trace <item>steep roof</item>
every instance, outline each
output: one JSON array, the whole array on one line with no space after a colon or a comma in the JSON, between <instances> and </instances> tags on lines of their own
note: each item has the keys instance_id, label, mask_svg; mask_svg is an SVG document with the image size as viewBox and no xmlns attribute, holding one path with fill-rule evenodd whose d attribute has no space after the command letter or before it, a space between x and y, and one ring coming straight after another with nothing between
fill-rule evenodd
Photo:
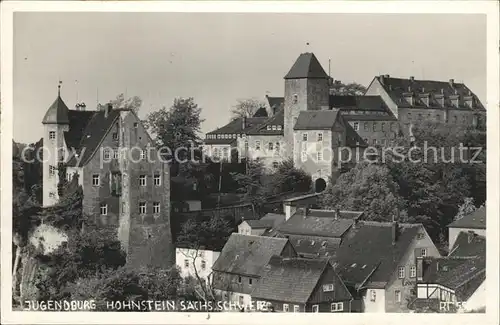
<instances>
[{"instance_id":1,"label":"steep roof","mask_svg":"<svg viewBox=\"0 0 500 325\"><path fill-rule=\"evenodd\" d=\"M282 214L269 213L265 215L265 216L258 220L245 220L251 227L256 229L260 229L264 228L265 229L272 228L280 224L285 221L286 216Z\"/></svg>"},{"instance_id":2,"label":"steep roof","mask_svg":"<svg viewBox=\"0 0 500 325\"><path fill-rule=\"evenodd\" d=\"M330 108L341 110L340 111L344 119L350 121L397 121L397 119L392 112L387 106L380 96L352 96L330 95Z\"/></svg>"},{"instance_id":3,"label":"steep roof","mask_svg":"<svg viewBox=\"0 0 500 325\"><path fill-rule=\"evenodd\" d=\"M88 123L93 116L96 111L86 111L68 110L69 126L69 130L66 132L64 134L65 141L68 148L79 149L83 135Z\"/></svg>"},{"instance_id":4,"label":"steep roof","mask_svg":"<svg viewBox=\"0 0 500 325\"><path fill-rule=\"evenodd\" d=\"M243 118L238 118L233 120L227 124L213 131L207 133L207 135L228 134L232 135L233 134L247 134L254 131L257 127L269 119L266 117L252 117L250 118L245 118L245 128L243 128ZM236 138L222 139L211 139L205 138L204 141L205 144L230 144L236 141Z\"/></svg>"},{"instance_id":5,"label":"steep roof","mask_svg":"<svg viewBox=\"0 0 500 325\"><path fill-rule=\"evenodd\" d=\"M424 227L420 224L399 224L398 236L394 246L392 242L392 223L386 222L378 222L360 221L344 238L337 253L337 269L344 281L357 285L361 285L366 280L366 284L378 285L384 287L387 282L393 274L404 255L410 248L411 244L418 233Z\"/></svg>"},{"instance_id":6,"label":"steep roof","mask_svg":"<svg viewBox=\"0 0 500 325\"><path fill-rule=\"evenodd\" d=\"M288 241L288 239L280 238L246 235L233 233L229 238L219 257L211 268L215 271L252 276L260 276L262 270L269 260L274 255L280 255Z\"/></svg>"},{"instance_id":7,"label":"steep roof","mask_svg":"<svg viewBox=\"0 0 500 325\"><path fill-rule=\"evenodd\" d=\"M412 80L408 78L396 78L388 76L378 76L375 77L382 85L391 98L399 107L428 108L428 107L441 109L442 107L437 101L436 96L444 95L444 103L446 108L455 109L471 110L464 102L464 96L473 96L477 106L475 110L481 111L485 111L484 107L477 97L465 84L461 83L447 81L425 80ZM415 102L412 107L405 99L403 94L410 91L414 93ZM450 97L454 95L460 95L458 108L452 105ZM420 94L430 94L429 103L429 107L419 98Z\"/></svg>"},{"instance_id":8,"label":"steep roof","mask_svg":"<svg viewBox=\"0 0 500 325\"><path fill-rule=\"evenodd\" d=\"M254 298L277 301L283 301L297 303L306 303L313 292L326 268L331 267L326 259L283 258L276 256L272 256L269 262L264 269L262 277L251 295Z\"/></svg>"},{"instance_id":9,"label":"steep roof","mask_svg":"<svg viewBox=\"0 0 500 325\"><path fill-rule=\"evenodd\" d=\"M284 135L284 108L280 108L273 116L258 126L245 133L251 135ZM281 130L268 130L267 126L272 126L274 125L276 126L281 125Z\"/></svg>"},{"instance_id":10,"label":"steep roof","mask_svg":"<svg viewBox=\"0 0 500 325\"><path fill-rule=\"evenodd\" d=\"M299 256L311 258L330 258L335 257L338 249L341 243L341 238L328 238L315 236L297 235L288 235L287 237Z\"/></svg>"},{"instance_id":11,"label":"steep roof","mask_svg":"<svg viewBox=\"0 0 500 325\"><path fill-rule=\"evenodd\" d=\"M111 127L119 116L122 109L111 109L107 117L105 116L105 112L102 110L91 112L93 113L80 134L80 128L82 125L78 122L74 132L68 137L73 146L76 142L75 139L80 139L79 144L75 147L77 155L80 160L80 166L87 164L98 148L101 142L108 133ZM75 166L78 162L76 156L72 156L68 162L68 166ZM81 114L84 118L89 116ZM79 116L77 113L75 116Z\"/></svg>"},{"instance_id":12,"label":"steep roof","mask_svg":"<svg viewBox=\"0 0 500 325\"><path fill-rule=\"evenodd\" d=\"M43 124L69 124L68 111L69 110L67 106L62 99L58 93L58 96L51 106L50 106L45 115L42 121Z\"/></svg>"},{"instance_id":13,"label":"steep roof","mask_svg":"<svg viewBox=\"0 0 500 325\"><path fill-rule=\"evenodd\" d=\"M284 78L285 79L300 79L304 78L327 79L329 78L316 57L313 53L302 53L297 59L294 64L290 70Z\"/></svg>"},{"instance_id":14,"label":"steep roof","mask_svg":"<svg viewBox=\"0 0 500 325\"><path fill-rule=\"evenodd\" d=\"M335 219L333 213L326 213L319 210L310 210L304 218L304 209L298 209L296 213L288 220L277 227L277 230L281 233L289 235L293 234L298 235L307 235L325 237L339 238L353 225L354 221L351 219L346 219L342 218Z\"/></svg>"},{"instance_id":15,"label":"steep roof","mask_svg":"<svg viewBox=\"0 0 500 325\"><path fill-rule=\"evenodd\" d=\"M331 130L333 127L336 121L338 113L338 110L314 110L312 111L301 111L299 115L296 123L293 129L296 130Z\"/></svg>"},{"instance_id":16,"label":"steep roof","mask_svg":"<svg viewBox=\"0 0 500 325\"><path fill-rule=\"evenodd\" d=\"M271 109L272 108L279 109L283 104L284 106L284 97L275 97L267 96L266 94L266 98Z\"/></svg>"},{"instance_id":17,"label":"steep roof","mask_svg":"<svg viewBox=\"0 0 500 325\"><path fill-rule=\"evenodd\" d=\"M484 236L480 236L474 233L470 234L466 232L460 232L450 252L449 256L459 257L481 256L486 254L486 239Z\"/></svg>"},{"instance_id":18,"label":"steep roof","mask_svg":"<svg viewBox=\"0 0 500 325\"><path fill-rule=\"evenodd\" d=\"M448 225L448 227L453 228L461 228L482 229L486 229L486 207L482 206L471 213L462 217L462 218L455 221Z\"/></svg>"}]
</instances>

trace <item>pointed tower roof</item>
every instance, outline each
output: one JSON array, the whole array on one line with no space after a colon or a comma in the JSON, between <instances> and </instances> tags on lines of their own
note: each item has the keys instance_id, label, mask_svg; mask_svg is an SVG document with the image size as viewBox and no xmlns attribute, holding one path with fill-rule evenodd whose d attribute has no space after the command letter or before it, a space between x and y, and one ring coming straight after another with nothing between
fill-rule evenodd
<instances>
[{"instance_id":1,"label":"pointed tower roof","mask_svg":"<svg viewBox=\"0 0 500 325\"><path fill-rule=\"evenodd\" d=\"M312 53L306 52L308 53L302 53L298 58L290 70L284 78L285 79L297 79L308 78L325 79L329 78L327 74L322 67L315 55Z\"/></svg>"},{"instance_id":2,"label":"pointed tower roof","mask_svg":"<svg viewBox=\"0 0 500 325\"><path fill-rule=\"evenodd\" d=\"M69 124L68 112L69 110L67 106L64 102L60 96L60 85L59 87L58 96L54 102L49 108L46 113L42 121L43 124Z\"/></svg>"}]
</instances>

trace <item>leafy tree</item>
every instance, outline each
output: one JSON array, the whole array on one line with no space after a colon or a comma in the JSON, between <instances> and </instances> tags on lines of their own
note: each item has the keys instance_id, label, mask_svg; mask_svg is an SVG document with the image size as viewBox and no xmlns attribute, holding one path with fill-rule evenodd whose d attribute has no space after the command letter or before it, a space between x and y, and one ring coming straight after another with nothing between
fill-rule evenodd
<instances>
[{"instance_id":1,"label":"leafy tree","mask_svg":"<svg viewBox=\"0 0 500 325\"><path fill-rule=\"evenodd\" d=\"M239 173L231 173L232 177L239 185L237 192L244 194L244 200L252 203L255 209L259 211L266 199L266 176L264 168L262 161L258 160L254 160L252 161L248 161L247 165L247 169L245 174Z\"/></svg>"},{"instance_id":2,"label":"leafy tree","mask_svg":"<svg viewBox=\"0 0 500 325\"><path fill-rule=\"evenodd\" d=\"M270 176L270 180L267 186L268 188L266 192L271 195L275 195L288 192L307 192L311 189L312 183L311 176L301 169L296 168L293 163L293 159L288 159L279 163L277 168Z\"/></svg>"},{"instance_id":3,"label":"leafy tree","mask_svg":"<svg viewBox=\"0 0 500 325\"><path fill-rule=\"evenodd\" d=\"M364 95L367 89L362 85L354 82L345 84L337 80L330 86L330 88L334 95Z\"/></svg>"},{"instance_id":4,"label":"leafy tree","mask_svg":"<svg viewBox=\"0 0 500 325\"><path fill-rule=\"evenodd\" d=\"M246 118L253 117L257 111L261 108L265 108L266 107L265 103L259 100L254 98L239 100L232 108L231 112L232 116L232 120L239 118Z\"/></svg>"},{"instance_id":5,"label":"leafy tree","mask_svg":"<svg viewBox=\"0 0 500 325\"><path fill-rule=\"evenodd\" d=\"M324 208L333 209L338 208L365 212L366 220L383 221L390 221L393 217L397 219L398 209L401 208L398 202L399 198L398 193L398 185L393 181L389 170L386 166L367 163L363 162L358 164L351 170L339 176L335 184L328 186L321 198L320 205Z\"/></svg>"},{"instance_id":6,"label":"leafy tree","mask_svg":"<svg viewBox=\"0 0 500 325\"><path fill-rule=\"evenodd\" d=\"M463 204L459 205L457 214L454 218L454 220L458 220L471 213L475 211L477 208L475 207L473 198L470 197L466 197L468 198L465 198Z\"/></svg>"},{"instance_id":7,"label":"leafy tree","mask_svg":"<svg viewBox=\"0 0 500 325\"><path fill-rule=\"evenodd\" d=\"M136 96L126 99L124 93L120 93L114 100L109 101L114 109L128 109L132 110L137 113L140 108L141 108L142 104L142 100L140 97Z\"/></svg>"}]
</instances>

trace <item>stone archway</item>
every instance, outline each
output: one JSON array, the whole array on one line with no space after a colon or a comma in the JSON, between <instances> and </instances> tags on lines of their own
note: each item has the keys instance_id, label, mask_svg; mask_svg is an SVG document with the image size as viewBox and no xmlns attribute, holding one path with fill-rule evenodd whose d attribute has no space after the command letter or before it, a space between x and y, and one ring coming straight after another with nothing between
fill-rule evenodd
<instances>
[{"instance_id":1,"label":"stone archway","mask_svg":"<svg viewBox=\"0 0 500 325\"><path fill-rule=\"evenodd\" d=\"M315 191L316 193L323 192L326 188L327 185L325 180L322 178L317 178L315 182Z\"/></svg>"}]
</instances>

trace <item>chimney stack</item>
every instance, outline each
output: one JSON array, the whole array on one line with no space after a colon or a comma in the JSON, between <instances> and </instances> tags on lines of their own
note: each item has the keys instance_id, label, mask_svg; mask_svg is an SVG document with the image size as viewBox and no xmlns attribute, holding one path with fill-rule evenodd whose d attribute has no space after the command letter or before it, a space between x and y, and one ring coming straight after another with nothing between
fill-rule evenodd
<instances>
[{"instance_id":1,"label":"chimney stack","mask_svg":"<svg viewBox=\"0 0 500 325\"><path fill-rule=\"evenodd\" d=\"M449 83L451 87L454 87L454 79L449 79Z\"/></svg>"},{"instance_id":2,"label":"chimney stack","mask_svg":"<svg viewBox=\"0 0 500 325\"><path fill-rule=\"evenodd\" d=\"M110 112L112 109L112 104L110 103L106 105L104 109L104 117L106 118L108 117Z\"/></svg>"},{"instance_id":3,"label":"chimney stack","mask_svg":"<svg viewBox=\"0 0 500 325\"><path fill-rule=\"evenodd\" d=\"M384 85L384 80L385 76L384 75L380 75L379 78L381 84Z\"/></svg>"},{"instance_id":4,"label":"chimney stack","mask_svg":"<svg viewBox=\"0 0 500 325\"><path fill-rule=\"evenodd\" d=\"M303 210L304 219L305 218L305 216L306 218L309 213L309 205L306 205Z\"/></svg>"},{"instance_id":5,"label":"chimney stack","mask_svg":"<svg viewBox=\"0 0 500 325\"><path fill-rule=\"evenodd\" d=\"M335 220L338 220L340 217L340 209L337 207L335 211Z\"/></svg>"},{"instance_id":6,"label":"chimney stack","mask_svg":"<svg viewBox=\"0 0 500 325\"><path fill-rule=\"evenodd\" d=\"M397 241L398 237L398 232L399 228L398 223L397 221L393 221L391 227L392 240L392 244L395 245Z\"/></svg>"},{"instance_id":7,"label":"chimney stack","mask_svg":"<svg viewBox=\"0 0 500 325\"><path fill-rule=\"evenodd\" d=\"M412 82L414 82L414 76L410 76L409 80Z\"/></svg>"},{"instance_id":8,"label":"chimney stack","mask_svg":"<svg viewBox=\"0 0 500 325\"><path fill-rule=\"evenodd\" d=\"M242 117L242 129L243 131L246 127L246 117Z\"/></svg>"}]
</instances>

